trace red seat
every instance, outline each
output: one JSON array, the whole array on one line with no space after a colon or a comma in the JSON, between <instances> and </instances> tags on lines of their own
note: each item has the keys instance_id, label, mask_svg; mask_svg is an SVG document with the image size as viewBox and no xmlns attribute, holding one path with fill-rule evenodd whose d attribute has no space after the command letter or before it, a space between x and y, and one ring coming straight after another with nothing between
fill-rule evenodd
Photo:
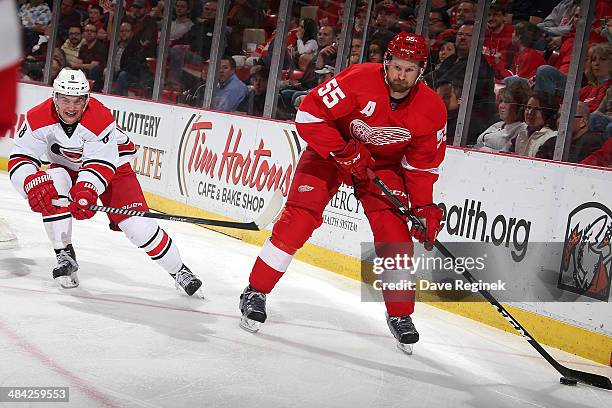
<instances>
[{"instance_id":1,"label":"red seat","mask_svg":"<svg viewBox=\"0 0 612 408\"><path fill-rule=\"evenodd\" d=\"M164 101L175 103L177 102L177 100L179 93L178 91L164 89L162 92L161 99Z\"/></svg>"}]
</instances>

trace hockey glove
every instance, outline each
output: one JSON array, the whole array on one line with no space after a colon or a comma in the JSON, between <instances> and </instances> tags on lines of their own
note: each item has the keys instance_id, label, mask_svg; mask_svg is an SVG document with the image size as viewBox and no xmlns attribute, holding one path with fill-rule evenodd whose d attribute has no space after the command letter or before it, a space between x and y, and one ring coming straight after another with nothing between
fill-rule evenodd
<instances>
[{"instance_id":1,"label":"hockey glove","mask_svg":"<svg viewBox=\"0 0 612 408\"><path fill-rule=\"evenodd\" d=\"M95 205L98 198L98 194L92 183L82 181L77 183L69 190L71 201L69 205L69 210L73 217L78 220L88 219L94 216L95 211L88 209L90 205Z\"/></svg>"},{"instance_id":2,"label":"hockey glove","mask_svg":"<svg viewBox=\"0 0 612 408\"><path fill-rule=\"evenodd\" d=\"M364 144L354 139L350 139L343 149L331 153L331 155L338 165L346 171L360 183L369 183L370 179L367 173L367 169L372 169L374 166L374 160Z\"/></svg>"},{"instance_id":3,"label":"hockey glove","mask_svg":"<svg viewBox=\"0 0 612 408\"><path fill-rule=\"evenodd\" d=\"M424 243L425 249L429 250L433 249L433 244L435 241L437 235L441 228L440 223L442 219L442 211L436 204L429 204L421 207L413 208L411 211L414 216L420 220L422 225L417 225L413 222L410 232L412 236L416 238L419 242Z\"/></svg>"},{"instance_id":4,"label":"hockey glove","mask_svg":"<svg viewBox=\"0 0 612 408\"><path fill-rule=\"evenodd\" d=\"M49 174L43 171L39 171L25 178L24 183L24 190L27 195L29 204L32 210L39 213L52 214L56 211L55 207L51 204L51 199L58 199L58 193Z\"/></svg>"}]
</instances>

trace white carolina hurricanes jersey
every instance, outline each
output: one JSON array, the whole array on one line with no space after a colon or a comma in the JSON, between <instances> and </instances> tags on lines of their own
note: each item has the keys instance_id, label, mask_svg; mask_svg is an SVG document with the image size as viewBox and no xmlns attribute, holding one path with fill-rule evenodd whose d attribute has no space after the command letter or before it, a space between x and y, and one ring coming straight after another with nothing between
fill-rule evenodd
<instances>
[{"instance_id":1,"label":"white carolina hurricanes jersey","mask_svg":"<svg viewBox=\"0 0 612 408\"><path fill-rule=\"evenodd\" d=\"M9 173L11 180L17 191L26 196L23 186L25 178L39 170L41 165L49 163L53 166L59 166L78 173L77 181L87 181L92 183L100 194L105 190L113 176L117 167L130 162L136 151L135 146L125 134L118 129L112 113L98 100L91 98L81 119L75 126L73 132L69 135L60 122L53 103L53 98L49 99L28 111L24 122L15 136L13 149L9 161Z\"/></svg>"}]
</instances>

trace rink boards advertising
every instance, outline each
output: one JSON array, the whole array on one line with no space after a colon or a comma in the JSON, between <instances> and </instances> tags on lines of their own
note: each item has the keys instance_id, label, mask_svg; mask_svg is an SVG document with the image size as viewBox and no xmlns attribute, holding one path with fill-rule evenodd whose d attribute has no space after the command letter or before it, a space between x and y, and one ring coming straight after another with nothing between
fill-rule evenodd
<instances>
[{"instance_id":1,"label":"rink boards advertising","mask_svg":"<svg viewBox=\"0 0 612 408\"><path fill-rule=\"evenodd\" d=\"M503 267L511 269L517 282L528 292L538 288L538 270L553 273L559 288L586 301L573 303L547 302L515 303L520 308L606 336L612 336L612 305L609 298L610 291L612 208L611 171L509 156L449 148L435 188L435 200L444 210L443 228L439 238L442 242L481 242L504 250ZM285 198L304 144L291 123L103 95L94 95L111 109L118 124L139 148L133 167L149 197L158 197L161 202L207 212L240 221L250 221L260 213L275 189L280 189ZM304 259L352 277L358 277L358 273L335 267L341 258L343 264L360 265L343 261L361 257L361 242L372 242L372 236L362 208L349 187L343 185L326 208L322 227L314 233L304 252L313 252ZM17 125L0 144L0 162L5 170L15 132L19 129L27 110L50 96L50 88L21 83ZM534 243L557 242L564 249L557 254L539 254ZM600 241L592 245L579 244L581 238L587 236Z\"/></svg>"}]
</instances>

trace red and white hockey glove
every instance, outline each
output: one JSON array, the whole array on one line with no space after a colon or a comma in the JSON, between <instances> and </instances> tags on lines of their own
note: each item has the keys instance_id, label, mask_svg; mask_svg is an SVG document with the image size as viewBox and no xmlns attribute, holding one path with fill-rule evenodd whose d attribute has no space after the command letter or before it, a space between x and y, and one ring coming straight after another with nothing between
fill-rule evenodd
<instances>
[{"instance_id":1,"label":"red and white hockey glove","mask_svg":"<svg viewBox=\"0 0 612 408\"><path fill-rule=\"evenodd\" d=\"M416 238L419 242L424 243L425 249L429 250L433 249L433 243L435 242L437 235L441 229L440 223L443 215L442 211L436 204L429 204L424 206L411 209L411 213L420 220L422 225L414 225L417 223L413 223L410 232L412 236Z\"/></svg>"},{"instance_id":2,"label":"red and white hockey glove","mask_svg":"<svg viewBox=\"0 0 612 408\"><path fill-rule=\"evenodd\" d=\"M81 181L76 183L70 190L69 193L71 200L69 206L69 210L73 217L78 220L88 219L94 216L95 211L88 209L90 205L95 205L98 198L98 194L93 184Z\"/></svg>"},{"instance_id":3,"label":"red and white hockey glove","mask_svg":"<svg viewBox=\"0 0 612 408\"><path fill-rule=\"evenodd\" d=\"M51 200L58 198L58 193L49 174L43 171L39 171L25 178L24 183L24 190L27 195L29 204L33 212L48 214L55 214L56 208L51 204Z\"/></svg>"},{"instance_id":4,"label":"red and white hockey glove","mask_svg":"<svg viewBox=\"0 0 612 408\"><path fill-rule=\"evenodd\" d=\"M359 182L369 182L370 180L366 170L374 168L374 160L364 144L354 139L350 139L343 149L331 153L332 157L339 165L342 168L354 177Z\"/></svg>"}]
</instances>

